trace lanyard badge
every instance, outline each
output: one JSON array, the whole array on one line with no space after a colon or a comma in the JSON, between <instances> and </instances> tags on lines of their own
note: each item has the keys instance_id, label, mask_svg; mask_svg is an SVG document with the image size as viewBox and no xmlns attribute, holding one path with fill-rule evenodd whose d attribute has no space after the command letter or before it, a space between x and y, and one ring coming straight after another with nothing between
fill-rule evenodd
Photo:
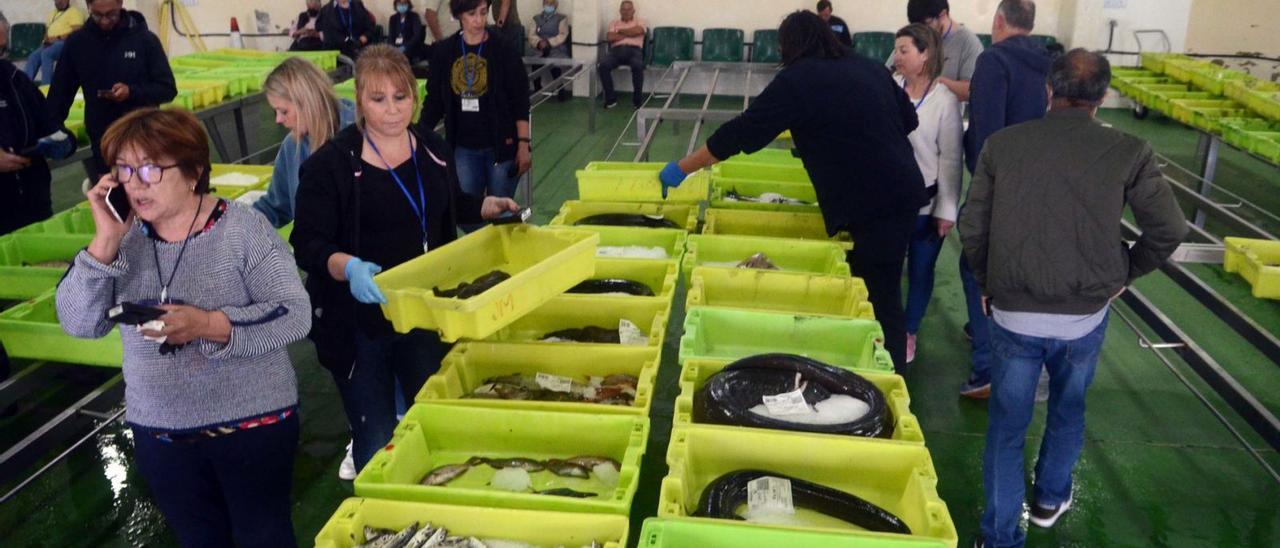
<instances>
[{"instance_id":1,"label":"lanyard badge","mask_svg":"<svg viewBox=\"0 0 1280 548\"><path fill-rule=\"evenodd\" d=\"M430 250L427 235L426 200L424 185L419 165L416 156L416 149L410 136L411 158L414 166L418 187L418 200L416 200L395 170L383 157L375 144L366 134L365 139L374 152L386 167L389 173L407 199L411 208L419 219L422 237L422 245L424 254Z\"/></svg>"},{"instance_id":2,"label":"lanyard badge","mask_svg":"<svg viewBox=\"0 0 1280 548\"><path fill-rule=\"evenodd\" d=\"M483 52L484 42L480 44L477 51L474 55L468 54L465 40L459 39L462 51L463 72L466 86L461 96L461 106L462 112L479 113L481 109L480 104L480 97L475 91L475 83L477 79Z\"/></svg>"}]
</instances>

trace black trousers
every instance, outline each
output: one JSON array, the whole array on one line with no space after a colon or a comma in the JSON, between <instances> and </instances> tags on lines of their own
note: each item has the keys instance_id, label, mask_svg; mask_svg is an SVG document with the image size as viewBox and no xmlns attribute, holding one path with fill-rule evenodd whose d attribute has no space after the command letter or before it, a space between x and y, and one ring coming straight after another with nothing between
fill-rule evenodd
<instances>
[{"instance_id":1,"label":"black trousers","mask_svg":"<svg viewBox=\"0 0 1280 548\"><path fill-rule=\"evenodd\" d=\"M612 71L620 66L627 66L631 69L633 88L633 105L638 108L643 102L644 66L643 49L633 46L612 47L598 64L599 75L603 89L605 103L616 102L616 96Z\"/></svg>"},{"instance_id":2,"label":"black trousers","mask_svg":"<svg viewBox=\"0 0 1280 548\"><path fill-rule=\"evenodd\" d=\"M900 374L905 371L906 331L901 284L905 258L917 215L915 210L851 225L846 228L854 240L854 248L847 256L852 275L863 279L867 287L870 301L884 332L886 348L892 357L896 371Z\"/></svg>"}]
</instances>

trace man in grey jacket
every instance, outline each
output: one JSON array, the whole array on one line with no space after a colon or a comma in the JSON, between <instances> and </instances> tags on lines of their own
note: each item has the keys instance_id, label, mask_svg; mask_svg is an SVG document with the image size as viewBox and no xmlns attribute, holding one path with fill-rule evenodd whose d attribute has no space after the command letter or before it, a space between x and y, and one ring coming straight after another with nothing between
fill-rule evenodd
<instances>
[{"instance_id":1,"label":"man in grey jacket","mask_svg":"<svg viewBox=\"0 0 1280 548\"><path fill-rule=\"evenodd\" d=\"M1110 66L1103 56L1079 48L1055 60L1050 72L1051 109L1045 118L1013 126L991 135L979 158L967 204L959 219L965 255L982 290L984 310L992 317L992 346L995 354L984 465L985 506L978 545L1021 546L1025 537L1019 526L1025 494L1023 453L1026 431L1033 413L1035 391L1042 364L1050 374L1050 394L1047 423L1036 466L1030 522L1047 529L1071 506L1072 471L1083 446L1085 399L1103 344L1109 305L1133 280L1154 270L1170 256L1188 232L1184 216L1156 164L1151 147L1142 140L1096 123L1093 118L1110 82ZM1130 247L1120 237L1120 222L1127 203L1144 235Z\"/></svg>"}]
</instances>

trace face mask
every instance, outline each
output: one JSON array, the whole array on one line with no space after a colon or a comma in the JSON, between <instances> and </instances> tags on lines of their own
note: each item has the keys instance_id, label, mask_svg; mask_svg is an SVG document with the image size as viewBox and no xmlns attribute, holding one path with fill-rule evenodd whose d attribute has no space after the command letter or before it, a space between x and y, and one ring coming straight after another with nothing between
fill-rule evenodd
<instances>
[{"instance_id":1,"label":"face mask","mask_svg":"<svg viewBox=\"0 0 1280 548\"><path fill-rule=\"evenodd\" d=\"M550 5L546 6L543 6L543 13L549 15L554 14L556 11L556 6Z\"/></svg>"},{"instance_id":2,"label":"face mask","mask_svg":"<svg viewBox=\"0 0 1280 548\"><path fill-rule=\"evenodd\" d=\"M405 4L399 4L397 5L396 6L396 11L399 13L403 14L408 12L409 10L409 6Z\"/></svg>"}]
</instances>

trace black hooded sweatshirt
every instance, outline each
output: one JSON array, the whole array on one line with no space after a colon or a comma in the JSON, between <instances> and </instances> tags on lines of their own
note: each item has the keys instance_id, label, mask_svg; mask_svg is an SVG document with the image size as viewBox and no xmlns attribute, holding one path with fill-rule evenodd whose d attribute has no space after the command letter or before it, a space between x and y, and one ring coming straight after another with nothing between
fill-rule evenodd
<instances>
[{"instance_id":1,"label":"black hooded sweatshirt","mask_svg":"<svg viewBox=\"0 0 1280 548\"><path fill-rule=\"evenodd\" d=\"M59 126L49 115L44 98L29 77L7 60L0 59L0 148L15 154L36 145L38 139L58 131ZM27 156L32 161L27 167L15 172L0 172L0 234L4 234L31 223L45 219L51 215L50 170L46 160L39 155Z\"/></svg>"},{"instance_id":2,"label":"black hooded sweatshirt","mask_svg":"<svg viewBox=\"0 0 1280 548\"><path fill-rule=\"evenodd\" d=\"M96 158L101 167L100 140L109 126L129 112L143 107L158 106L172 101L177 95L175 80L166 55L157 37L147 29L140 14L126 10L115 28L105 33L93 21L74 32L68 37L54 75L48 98L50 112L55 120L65 120L78 92L83 88L86 128ZM110 90L117 82L129 86L129 98L122 102L108 101L97 96L99 91Z\"/></svg>"}]
</instances>

